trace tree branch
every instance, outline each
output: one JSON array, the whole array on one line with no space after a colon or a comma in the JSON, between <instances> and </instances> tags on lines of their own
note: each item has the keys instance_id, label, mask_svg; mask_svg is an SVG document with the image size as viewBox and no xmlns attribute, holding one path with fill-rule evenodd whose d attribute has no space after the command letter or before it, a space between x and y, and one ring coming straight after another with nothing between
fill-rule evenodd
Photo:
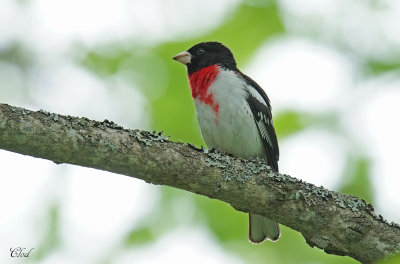
<instances>
[{"instance_id":1,"label":"tree branch","mask_svg":"<svg viewBox=\"0 0 400 264\"><path fill-rule=\"evenodd\" d=\"M373 207L356 197L333 192L273 171L261 160L246 161L215 152L198 149L193 146L169 141L160 133L152 133L144 131L125 129L110 121L98 122L87 119L48 113L42 110L34 112L0 103L0 148L11 151L53 161L58 164L67 163L104 170L138 178L150 183L171 186L227 202L237 210L267 216L275 219L279 222L300 232L310 246L316 246L331 254L347 255L365 263L371 263L389 254L398 252L400 245L400 226L394 223L388 223L380 216L374 214Z\"/></svg>"}]
</instances>

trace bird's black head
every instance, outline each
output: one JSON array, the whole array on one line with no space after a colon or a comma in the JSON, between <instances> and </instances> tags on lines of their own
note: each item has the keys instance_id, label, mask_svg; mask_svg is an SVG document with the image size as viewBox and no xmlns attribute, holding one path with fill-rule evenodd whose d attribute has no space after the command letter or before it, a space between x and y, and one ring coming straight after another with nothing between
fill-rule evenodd
<instances>
[{"instance_id":1,"label":"bird's black head","mask_svg":"<svg viewBox=\"0 0 400 264\"><path fill-rule=\"evenodd\" d=\"M189 74L208 66L217 64L230 69L236 69L236 63L232 53L227 47L222 44L218 42L203 42L193 46L188 50L180 53L173 58L174 59L186 65L188 69Z\"/></svg>"}]
</instances>

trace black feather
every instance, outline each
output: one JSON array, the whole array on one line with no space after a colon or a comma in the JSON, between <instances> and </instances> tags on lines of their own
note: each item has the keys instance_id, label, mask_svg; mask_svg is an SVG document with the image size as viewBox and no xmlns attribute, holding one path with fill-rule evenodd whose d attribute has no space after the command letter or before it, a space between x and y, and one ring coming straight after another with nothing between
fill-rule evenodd
<instances>
[{"instance_id":1,"label":"black feather","mask_svg":"<svg viewBox=\"0 0 400 264\"><path fill-rule=\"evenodd\" d=\"M190 74L205 67L212 65L219 65L232 70L236 69L236 63L233 55L231 51L227 47L222 44L218 42L201 42L190 48L188 51L191 55L191 62L187 65L188 73ZM197 52L201 49L203 51L201 54Z\"/></svg>"},{"instance_id":2,"label":"black feather","mask_svg":"<svg viewBox=\"0 0 400 264\"><path fill-rule=\"evenodd\" d=\"M268 163L271 167L273 169L278 172L279 148L275 131L273 124L272 118L271 107L269 99L265 92L256 82L246 75L238 71L241 77L245 80L247 84L255 89L261 96L264 100L264 102L260 102L256 97L254 97L250 92L247 100L252 112L261 137L263 141L264 148L267 158Z\"/></svg>"}]
</instances>

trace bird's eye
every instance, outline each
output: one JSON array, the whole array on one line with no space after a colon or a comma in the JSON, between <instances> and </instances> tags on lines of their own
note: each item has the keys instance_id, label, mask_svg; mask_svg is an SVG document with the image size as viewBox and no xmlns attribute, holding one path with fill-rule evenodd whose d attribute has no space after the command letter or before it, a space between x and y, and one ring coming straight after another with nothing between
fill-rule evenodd
<instances>
[{"instance_id":1,"label":"bird's eye","mask_svg":"<svg viewBox=\"0 0 400 264\"><path fill-rule=\"evenodd\" d=\"M197 55L201 55L205 53L205 50L202 48L201 48L197 50Z\"/></svg>"}]
</instances>

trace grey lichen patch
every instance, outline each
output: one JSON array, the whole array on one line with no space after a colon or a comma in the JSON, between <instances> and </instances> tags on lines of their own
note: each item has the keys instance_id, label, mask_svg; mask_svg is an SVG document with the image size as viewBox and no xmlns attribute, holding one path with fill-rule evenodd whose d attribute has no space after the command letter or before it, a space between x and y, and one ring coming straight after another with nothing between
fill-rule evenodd
<instances>
[{"instance_id":1,"label":"grey lichen patch","mask_svg":"<svg viewBox=\"0 0 400 264\"><path fill-rule=\"evenodd\" d=\"M316 188L314 188L311 192L312 194L325 200L330 196L330 192L326 189L321 186L322 187Z\"/></svg>"},{"instance_id":2,"label":"grey lichen patch","mask_svg":"<svg viewBox=\"0 0 400 264\"><path fill-rule=\"evenodd\" d=\"M214 166L215 167L222 168L226 168L226 165L223 163L217 160L212 159L212 158L207 157L206 156L205 161L206 166L210 167Z\"/></svg>"},{"instance_id":3,"label":"grey lichen patch","mask_svg":"<svg viewBox=\"0 0 400 264\"><path fill-rule=\"evenodd\" d=\"M281 183L288 182L296 183L300 182L299 180L286 174L281 174L273 170L266 162L266 161L260 158L256 158L246 162L247 161L243 161L247 163L245 165L247 170L253 174L257 175L261 172L266 172L269 178L277 182L283 182ZM263 181L262 179L259 180Z\"/></svg>"},{"instance_id":4,"label":"grey lichen patch","mask_svg":"<svg viewBox=\"0 0 400 264\"><path fill-rule=\"evenodd\" d=\"M116 148L117 147L113 144L107 139L106 139L104 143L104 144L110 148L111 150L115 150Z\"/></svg>"},{"instance_id":5,"label":"grey lichen patch","mask_svg":"<svg viewBox=\"0 0 400 264\"><path fill-rule=\"evenodd\" d=\"M256 160L252 161L249 161L238 158L233 158L228 155L220 153L219 151L213 150L203 149L203 152L208 155L205 159L206 166L211 167L217 167L222 169L222 174L224 178L224 181L229 181L234 180L240 183L245 183L249 181L253 175L260 173L262 171L269 170L270 167L264 163L260 163Z\"/></svg>"},{"instance_id":6,"label":"grey lichen patch","mask_svg":"<svg viewBox=\"0 0 400 264\"><path fill-rule=\"evenodd\" d=\"M64 118L66 118L75 129L82 128L94 127L99 128L107 128L104 126L105 127L100 127L100 124L102 124L102 122L94 121L87 119L89 118L82 117L84 118L79 118L68 116L64 116Z\"/></svg>"},{"instance_id":7,"label":"grey lichen patch","mask_svg":"<svg viewBox=\"0 0 400 264\"><path fill-rule=\"evenodd\" d=\"M147 137L144 135L142 135L141 131L137 130L132 130L134 131L130 131L129 136L133 137L134 138L139 142L143 143L146 146L152 146L152 139Z\"/></svg>"},{"instance_id":8,"label":"grey lichen patch","mask_svg":"<svg viewBox=\"0 0 400 264\"><path fill-rule=\"evenodd\" d=\"M271 170L271 167L267 165L265 161L259 158L256 158L246 163L246 170L254 174L257 174L263 171L267 171Z\"/></svg>"},{"instance_id":9,"label":"grey lichen patch","mask_svg":"<svg viewBox=\"0 0 400 264\"><path fill-rule=\"evenodd\" d=\"M208 167L217 167L222 169L222 173L225 181L229 181L233 179L240 183L244 183L250 180L251 177L254 176L257 183L261 184L265 184L267 179L259 176L261 172L265 172L268 176L268 178L274 181L279 182L292 182L294 183L301 182L297 179L284 174L280 174L272 170L270 166L266 162L266 161L260 158L256 158L251 160L246 160L239 158L234 158L222 153L218 150L213 150L203 149L203 152L208 155L205 159L205 162Z\"/></svg>"},{"instance_id":10,"label":"grey lichen patch","mask_svg":"<svg viewBox=\"0 0 400 264\"><path fill-rule=\"evenodd\" d=\"M364 200L361 200L356 197L350 197L353 199L348 199L348 201L347 205L353 212L360 211L360 210L365 208L366 204Z\"/></svg>"},{"instance_id":11,"label":"grey lichen patch","mask_svg":"<svg viewBox=\"0 0 400 264\"><path fill-rule=\"evenodd\" d=\"M101 122L92 120L90 120L84 117L82 118L76 118L72 117L73 121L72 121L74 125L88 126L92 126L103 130L110 128L108 129L114 129L119 130L128 131L128 130L117 124L112 121L110 121L106 119L105 120ZM67 118L71 118L69 115Z\"/></svg>"},{"instance_id":12,"label":"grey lichen patch","mask_svg":"<svg viewBox=\"0 0 400 264\"><path fill-rule=\"evenodd\" d=\"M110 121L106 119L102 122L98 122L100 123L100 126L106 127L114 129L122 130L123 128L123 127L117 124L112 121Z\"/></svg>"},{"instance_id":13,"label":"grey lichen patch","mask_svg":"<svg viewBox=\"0 0 400 264\"><path fill-rule=\"evenodd\" d=\"M154 141L164 142L169 141L169 136L167 136L163 135L163 131L155 132L157 131L152 131L151 135L152 135Z\"/></svg>"},{"instance_id":14,"label":"grey lichen patch","mask_svg":"<svg viewBox=\"0 0 400 264\"><path fill-rule=\"evenodd\" d=\"M41 108L38 112L47 116L51 115L49 114L51 113L42 109Z\"/></svg>"},{"instance_id":15,"label":"grey lichen patch","mask_svg":"<svg viewBox=\"0 0 400 264\"><path fill-rule=\"evenodd\" d=\"M17 107L9 106L10 111L17 114L23 115L27 115L31 113L31 111L29 110Z\"/></svg>"},{"instance_id":16,"label":"grey lichen patch","mask_svg":"<svg viewBox=\"0 0 400 264\"><path fill-rule=\"evenodd\" d=\"M305 203L309 206L316 206L325 205L327 200L327 198L329 195L329 191L321 187L317 187L311 184L305 183L299 181L297 182L301 184L298 186L302 189L298 189L294 194L294 198L297 200L304 200Z\"/></svg>"},{"instance_id":17,"label":"grey lichen patch","mask_svg":"<svg viewBox=\"0 0 400 264\"><path fill-rule=\"evenodd\" d=\"M367 205L365 201L358 198L359 197L354 196L346 195L335 192L330 192L331 196L336 204L337 205L342 208L350 208L353 212L357 212L367 208Z\"/></svg>"},{"instance_id":18,"label":"grey lichen patch","mask_svg":"<svg viewBox=\"0 0 400 264\"><path fill-rule=\"evenodd\" d=\"M51 120L56 122L60 120L61 117L63 117L63 115L60 115L56 113L51 113L42 109L40 109L40 110L36 112L42 114L46 116Z\"/></svg>"},{"instance_id":19,"label":"grey lichen patch","mask_svg":"<svg viewBox=\"0 0 400 264\"><path fill-rule=\"evenodd\" d=\"M280 182L288 182L295 183L300 182L299 180L290 176L286 174L281 174L276 172L272 170L269 170L268 172L268 176L275 181Z\"/></svg>"},{"instance_id":20,"label":"grey lichen patch","mask_svg":"<svg viewBox=\"0 0 400 264\"><path fill-rule=\"evenodd\" d=\"M339 207L344 209L348 208L352 210L353 212L357 212L363 210L373 210L371 205L367 205L365 201L360 199L355 196L346 195L331 191L328 190L322 187L318 187L308 183L302 183L303 189L307 192L303 193L298 191L295 195L295 199L306 198L311 198L313 199L308 199L307 203L310 205L319 205L322 203L324 204L330 198L332 198L335 204Z\"/></svg>"},{"instance_id":21,"label":"grey lichen patch","mask_svg":"<svg viewBox=\"0 0 400 264\"><path fill-rule=\"evenodd\" d=\"M365 201L355 196L346 195L331 191L328 190L322 187L318 187L312 184L307 183L299 181L301 189L295 193L295 199L304 199L308 205L318 205L325 204L331 197L335 204L339 207L345 209L350 208L353 212L357 212L363 210L369 211L373 211L372 205L367 205Z\"/></svg>"},{"instance_id":22,"label":"grey lichen patch","mask_svg":"<svg viewBox=\"0 0 400 264\"><path fill-rule=\"evenodd\" d=\"M298 190L297 192L296 190L295 197L296 201L297 200L303 197L304 197L304 191L302 190Z\"/></svg>"},{"instance_id":23,"label":"grey lichen patch","mask_svg":"<svg viewBox=\"0 0 400 264\"><path fill-rule=\"evenodd\" d=\"M154 131L150 132L146 131L134 130L129 130L129 136L133 137L134 138L139 142L143 143L146 146L152 146L154 142L159 142L163 143L164 142L169 141L169 137L167 137L163 135L163 131L158 132Z\"/></svg>"},{"instance_id":24,"label":"grey lichen patch","mask_svg":"<svg viewBox=\"0 0 400 264\"><path fill-rule=\"evenodd\" d=\"M230 176L226 175L225 174L224 181L227 182L228 182L232 180L232 178Z\"/></svg>"},{"instance_id":25,"label":"grey lichen patch","mask_svg":"<svg viewBox=\"0 0 400 264\"><path fill-rule=\"evenodd\" d=\"M59 119L59 115L56 113L51 113L49 116L50 120L51 118L52 120L57 122Z\"/></svg>"},{"instance_id":26,"label":"grey lichen patch","mask_svg":"<svg viewBox=\"0 0 400 264\"><path fill-rule=\"evenodd\" d=\"M336 203L339 207L344 208L346 208L346 206L343 200L338 200L340 201L336 201Z\"/></svg>"}]
</instances>

